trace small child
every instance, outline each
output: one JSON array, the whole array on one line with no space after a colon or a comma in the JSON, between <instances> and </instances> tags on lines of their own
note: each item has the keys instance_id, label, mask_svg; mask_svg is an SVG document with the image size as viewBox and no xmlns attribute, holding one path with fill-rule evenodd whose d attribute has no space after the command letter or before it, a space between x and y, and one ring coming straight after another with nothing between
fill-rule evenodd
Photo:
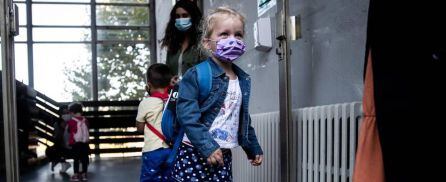
<instances>
[{"instance_id":1,"label":"small child","mask_svg":"<svg viewBox=\"0 0 446 182\"><path fill-rule=\"evenodd\" d=\"M164 163L172 150L169 147L164 141L161 128L161 122L164 105L169 95L168 91L170 87L172 76L171 72L168 66L164 64L152 64L147 71L147 83L146 90L148 91L149 95L140 102L136 119L136 125L139 132L144 132L144 144L142 158L142 163L140 180L142 182L170 181L170 168Z\"/></svg>"},{"instance_id":2,"label":"small child","mask_svg":"<svg viewBox=\"0 0 446 182\"><path fill-rule=\"evenodd\" d=\"M62 106L61 107L61 117L63 120L64 121L63 126L64 131L63 132L63 146L64 148L63 155L65 159L71 159L73 158L71 154L71 147L69 142L70 134L69 130L68 129L68 121L71 120L72 116L68 110L68 105L64 105ZM62 168L61 166L60 173L66 173L66 172L71 166L69 162L64 162L66 163L62 163Z\"/></svg>"},{"instance_id":3,"label":"small child","mask_svg":"<svg viewBox=\"0 0 446 182\"><path fill-rule=\"evenodd\" d=\"M219 7L204 20L202 30L203 30L202 45L207 52L211 53L209 58L203 62L209 64L212 74L212 89L206 100L201 102L198 100L200 91L197 79L197 70L194 66L186 72L179 84L178 97L176 111L179 124L184 130L186 135L180 148L172 170L172 177L178 181L232 181L232 158L231 149L239 146L243 148L253 166L261 165L263 158L263 152L258 142L254 129L251 125L249 112L250 76L232 62L238 59L245 51L245 44L243 40L245 33L245 19L241 14L232 9L224 7Z\"/></svg>"},{"instance_id":4,"label":"small child","mask_svg":"<svg viewBox=\"0 0 446 182\"><path fill-rule=\"evenodd\" d=\"M89 149L90 151L89 144L89 132L88 128L89 128L88 122L86 118L82 116L83 111L83 107L80 103L71 103L68 107L69 112L73 117L67 122L68 126L68 130L70 134L69 139L69 143L72 149L71 153L72 153L74 161L73 164L74 173L72 177L71 176L71 181L77 181L81 180L85 181L88 180L87 176L89 160ZM82 173L79 172L79 162L82 163Z\"/></svg>"}]
</instances>

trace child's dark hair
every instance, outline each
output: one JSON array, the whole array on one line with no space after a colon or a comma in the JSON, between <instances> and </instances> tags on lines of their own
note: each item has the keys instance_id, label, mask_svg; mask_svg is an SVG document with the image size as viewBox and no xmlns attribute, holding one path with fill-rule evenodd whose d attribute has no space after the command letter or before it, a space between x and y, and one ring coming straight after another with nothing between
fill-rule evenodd
<instances>
[{"instance_id":1,"label":"child's dark hair","mask_svg":"<svg viewBox=\"0 0 446 182\"><path fill-rule=\"evenodd\" d=\"M81 103L75 102L68 105L68 111L74 113L81 113L82 115L83 111L83 107Z\"/></svg>"},{"instance_id":2,"label":"child's dark hair","mask_svg":"<svg viewBox=\"0 0 446 182\"><path fill-rule=\"evenodd\" d=\"M158 88L164 88L170 85L170 82L173 76L170 69L166 64L156 63L154 64L152 64L148 69L146 75L147 80L153 87Z\"/></svg>"}]
</instances>

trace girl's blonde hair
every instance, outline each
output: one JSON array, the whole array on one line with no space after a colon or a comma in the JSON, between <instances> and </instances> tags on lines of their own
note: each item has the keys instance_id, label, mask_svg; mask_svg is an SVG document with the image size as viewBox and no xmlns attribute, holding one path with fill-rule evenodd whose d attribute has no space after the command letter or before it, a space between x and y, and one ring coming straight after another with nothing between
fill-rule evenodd
<instances>
[{"instance_id":1,"label":"girl's blonde hair","mask_svg":"<svg viewBox=\"0 0 446 182\"><path fill-rule=\"evenodd\" d=\"M201 37L201 41L205 40L205 39L209 38L214 30L215 22L216 24L217 19L223 16L228 16L232 18L237 18L241 21L243 28L243 35L245 32L245 18L242 14L231 8L224 6L222 6L217 8L212 11L202 20L201 27L202 36ZM208 53L208 52L201 44L201 49L202 53Z\"/></svg>"},{"instance_id":2,"label":"girl's blonde hair","mask_svg":"<svg viewBox=\"0 0 446 182\"><path fill-rule=\"evenodd\" d=\"M201 27L203 33L202 36L202 40L205 38L209 38L211 35L213 31L213 28L217 19L218 18L225 15L228 16L237 18L242 22L243 28L243 30L244 32L245 20L244 16L235 10L231 8L223 6L221 7L219 7L209 13L209 15L205 18L203 20Z\"/></svg>"}]
</instances>

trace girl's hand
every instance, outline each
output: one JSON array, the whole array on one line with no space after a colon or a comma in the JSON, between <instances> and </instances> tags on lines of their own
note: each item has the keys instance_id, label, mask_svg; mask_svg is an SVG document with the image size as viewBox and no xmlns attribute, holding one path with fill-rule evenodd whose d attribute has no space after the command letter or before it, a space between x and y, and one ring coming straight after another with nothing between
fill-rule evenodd
<instances>
[{"instance_id":1,"label":"girl's hand","mask_svg":"<svg viewBox=\"0 0 446 182\"><path fill-rule=\"evenodd\" d=\"M261 165L261 164L263 160L263 155L256 155L254 160L249 160L250 162L253 166L257 166Z\"/></svg>"},{"instance_id":2,"label":"girl's hand","mask_svg":"<svg viewBox=\"0 0 446 182\"><path fill-rule=\"evenodd\" d=\"M217 164L221 166L224 166L223 157L223 155L221 149L218 149L214 151L207 159L208 164L212 165L216 165Z\"/></svg>"}]
</instances>

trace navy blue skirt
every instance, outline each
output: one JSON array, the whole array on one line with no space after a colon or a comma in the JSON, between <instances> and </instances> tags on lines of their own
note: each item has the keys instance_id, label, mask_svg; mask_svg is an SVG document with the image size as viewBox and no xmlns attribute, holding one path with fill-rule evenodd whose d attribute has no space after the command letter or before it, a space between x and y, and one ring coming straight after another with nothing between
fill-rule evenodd
<instances>
[{"instance_id":1,"label":"navy blue skirt","mask_svg":"<svg viewBox=\"0 0 446 182\"><path fill-rule=\"evenodd\" d=\"M172 179L181 182L193 182L197 181L201 182L205 181L220 182L232 182L232 155L231 150L227 149L222 150L223 154L224 166L214 165L208 164L206 159L202 157L197 150L193 147L189 146L185 144L182 144L179 149L178 154L174 163L172 170Z\"/></svg>"}]
</instances>

